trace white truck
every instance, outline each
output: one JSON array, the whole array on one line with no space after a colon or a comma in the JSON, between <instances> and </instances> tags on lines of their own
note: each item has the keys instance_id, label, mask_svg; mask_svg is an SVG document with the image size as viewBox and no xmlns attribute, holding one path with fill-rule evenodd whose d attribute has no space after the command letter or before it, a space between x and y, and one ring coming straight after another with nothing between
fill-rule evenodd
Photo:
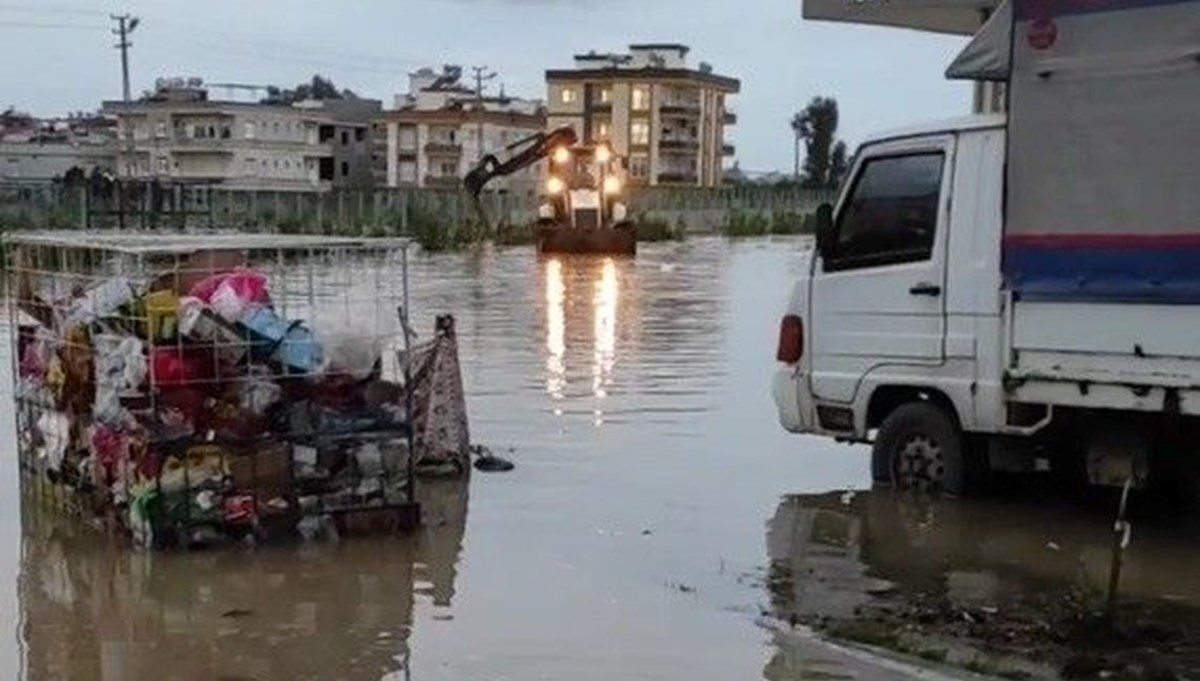
<instances>
[{"instance_id":1,"label":"white truck","mask_svg":"<svg viewBox=\"0 0 1200 681\"><path fill-rule=\"evenodd\" d=\"M1062 478L1104 484L1195 483L1200 466L1200 0L1014 0L998 9L951 69L953 74L1006 82L1008 113L879 134L862 144L836 206L822 206L809 271L796 285L781 324L773 396L784 429L873 444L872 475L879 482L954 494L969 493L993 471L1049 468Z\"/></svg>"}]
</instances>

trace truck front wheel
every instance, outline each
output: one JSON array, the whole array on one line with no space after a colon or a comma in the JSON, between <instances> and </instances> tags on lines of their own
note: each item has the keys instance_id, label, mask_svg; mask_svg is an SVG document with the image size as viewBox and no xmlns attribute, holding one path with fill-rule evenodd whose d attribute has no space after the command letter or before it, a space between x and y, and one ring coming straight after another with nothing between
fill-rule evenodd
<instances>
[{"instance_id":1,"label":"truck front wheel","mask_svg":"<svg viewBox=\"0 0 1200 681\"><path fill-rule=\"evenodd\" d=\"M979 473L964 455L964 437L956 422L944 409L931 402L922 401L903 404L890 413L880 426L873 446L872 459L873 476L877 482L894 484L897 488L933 494L961 495L969 491L971 478Z\"/></svg>"}]
</instances>

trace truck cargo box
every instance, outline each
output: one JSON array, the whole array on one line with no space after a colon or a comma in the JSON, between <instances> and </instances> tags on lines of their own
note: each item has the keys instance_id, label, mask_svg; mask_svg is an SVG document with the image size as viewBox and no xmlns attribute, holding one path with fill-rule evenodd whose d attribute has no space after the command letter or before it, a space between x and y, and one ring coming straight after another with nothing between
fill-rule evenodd
<instances>
[{"instance_id":1,"label":"truck cargo box","mask_svg":"<svg viewBox=\"0 0 1200 681\"><path fill-rule=\"evenodd\" d=\"M1006 283L1019 300L1182 303L1200 303L1200 86L1200 3L1196 0L1014 0L1012 41L1006 213L1003 260Z\"/></svg>"}]
</instances>

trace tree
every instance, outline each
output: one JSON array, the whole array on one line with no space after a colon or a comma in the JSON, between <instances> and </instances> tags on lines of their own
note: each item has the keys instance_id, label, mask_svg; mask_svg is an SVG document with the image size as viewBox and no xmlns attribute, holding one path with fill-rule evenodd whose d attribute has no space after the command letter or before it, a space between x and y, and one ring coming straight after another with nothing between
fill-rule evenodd
<instances>
[{"instance_id":1,"label":"tree","mask_svg":"<svg viewBox=\"0 0 1200 681\"><path fill-rule=\"evenodd\" d=\"M805 122L801 113L797 113L793 115L790 123L794 136L794 145L793 143L794 158L793 179L798 182L800 179L800 150Z\"/></svg>"},{"instance_id":2,"label":"tree","mask_svg":"<svg viewBox=\"0 0 1200 681\"><path fill-rule=\"evenodd\" d=\"M847 147L844 141L839 140L834 144L830 157L830 163L828 177L829 185L832 189L840 186L849 168L849 161Z\"/></svg>"},{"instance_id":3,"label":"tree","mask_svg":"<svg viewBox=\"0 0 1200 681\"><path fill-rule=\"evenodd\" d=\"M349 89L339 89L332 80L315 74L309 83L302 83L291 89L287 89L276 86L268 86L267 93L264 103L279 104L290 104L311 99L316 100L326 100L357 99L357 95Z\"/></svg>"},{"instance_id":4,"label":"tree","mask_svg":"<svg viewBox=\"0 0 1200 681\"><path fill-rule=\"evenodd\" d=\"M804 141L805 151L801 181L803 186L811 188L826 188L835 187L846 170L847 161L845 143L835 141L838 124L838 109L836 99L824 97L814 97L804 109L793 117L791 124L796 137L796 175L800 175L798 158L800 141Z\"/></svg>"}]
</instances>

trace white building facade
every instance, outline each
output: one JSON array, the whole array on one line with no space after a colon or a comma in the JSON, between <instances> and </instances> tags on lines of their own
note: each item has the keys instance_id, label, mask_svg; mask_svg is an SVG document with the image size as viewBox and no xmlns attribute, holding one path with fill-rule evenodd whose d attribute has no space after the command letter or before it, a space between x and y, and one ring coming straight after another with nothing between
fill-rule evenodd
<instances>
[{"instance_id":1,"label":"white building facade","mask_svg":"<svg viewBox=\"0 0 1200 681\"><path fill-rule=\"evenodd\" d=\"M106 102L103 110L117 116L118 176L136 179L211 184L240 189L303 190L371 185L369 121L381 108L377 101L365 100L306 102L290 105L208 100L203 88L160 88L155 97L136 102Z\"/></svg>"},{"instance_id":2,"label":"white building facade","mask_svg":"<svg viewBox=\"0 0 1200 681\"><path fill-rule=\"evenodd\" d=\"M504 96L482 96L461 84L461 69L449 65L439 72L426 68L410 74L409 92L396 97L395 108L382 114L375 126L376 155L385 158L378 166L381 178L388 187L459 187L464 175L487 154L503 154L507 147L544 130L545 118L542 102ZM488 189L501 190L532 188L538 180L540 169L535 166L510 176L495 179Z\"/></svg>"}]
</instances>

